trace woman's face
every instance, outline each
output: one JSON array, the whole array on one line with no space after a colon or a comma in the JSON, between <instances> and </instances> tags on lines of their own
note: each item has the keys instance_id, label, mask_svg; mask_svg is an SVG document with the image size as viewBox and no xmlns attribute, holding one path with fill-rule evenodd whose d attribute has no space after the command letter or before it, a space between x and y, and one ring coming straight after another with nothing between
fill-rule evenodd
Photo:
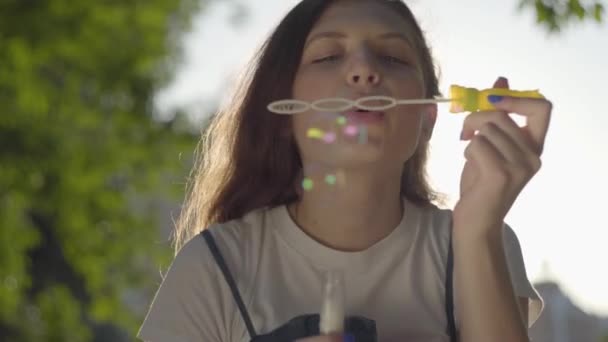
<instances>
[{"instance_id":1,"label":"woman's face","mask_svg":"<svg viewBox=\"0 0 608 342\"><path fill-rule=\"evenodd\" d=\"M304 48L301 62L294 81L292 92L295 99L312 102L319 99L334 97L357 99L364 96L381 95L393 97L397 99L420 98L424 97L422 77L417 56L410 41L410 31L404 19L386 6L374 1L339 1L328 8L310 32ZM420 135L424 112L433 112L433 106L402 105L378 113L354 114L355 108L339 113L311 111L295 115L293 119L294 132L304 165L317 164L339 168L353 168L365 166L382 167L402 167L415 151ZM434 123L434 115L428 114L430 118Z\"/></svg>"}]
</instances>

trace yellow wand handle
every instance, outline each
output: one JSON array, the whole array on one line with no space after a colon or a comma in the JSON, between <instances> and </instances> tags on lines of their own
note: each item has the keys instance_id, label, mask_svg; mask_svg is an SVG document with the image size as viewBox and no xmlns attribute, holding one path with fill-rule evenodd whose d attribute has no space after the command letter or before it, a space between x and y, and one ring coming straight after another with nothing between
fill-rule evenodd
<instances>
[{"instance_id":1,"label":"yellow wand handle","mask_svg":"<svg viewBox=\"0 0 608 342\"><path fill-rule=\"evenodd\" d=\"M452 100L450 111L452 113L483 111L488 111L495 110L494 106L488 99L489 95L507 96L511 97L528 98L545 98L538 90L532 90L522 91L500 88L492 88L480 90L473 88L469 88L456 85L452 85L450 88L450 97Z\"/></svg>"}]
</instances>

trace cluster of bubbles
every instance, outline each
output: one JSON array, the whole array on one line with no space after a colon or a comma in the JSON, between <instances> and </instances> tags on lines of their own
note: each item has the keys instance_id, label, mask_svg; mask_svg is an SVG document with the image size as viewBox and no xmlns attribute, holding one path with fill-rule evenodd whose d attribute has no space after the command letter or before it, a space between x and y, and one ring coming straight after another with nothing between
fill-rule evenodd
<instances>
[{"instance_id":1,"label":"cluster of bubbles","mask_svg":"<svg viewBox=\"0 0 608 342\"><path fill-rule=\"evenodd\" d=\"M340 116L336 119L336 123L341 126L343 126L343 133L348 136L355 137L353 136L358 136L358 142L361 144L365 144L367 141L367 127L363 125L358 126L350 124L347 125L347 121L344 116ZM312 127L307 130L307 137L313 139L317 139L322 141L328 144L335 142L337 138L336 133L331 131L326 132L318 128Z\"/></svg>"},{"instance_id":2,"label":"cluster of bubbles","mask_svg":"<svg viewBox=\"0 0 608 342\"><path fill-rule=\"evenodd\" d=\"M302 188L307 191L308 191L312 190L314 186L314 182L313 179L307 177L303 179L302 184ZM332 185L332 186L336 184L337 180L337 176L334 174L327 174L324 179L325 183Z\"/></svg>"},{"instance_id":3,"label":"cluster of bubbles","mask_svg":"<svg viewBox=\"0 0 608 342\"><path fill-rule=\"evenodd\" d=\"M340 115L335 120L336 124L342 128L342 132L347 136L353 137L357 136L359 145L367 143L367 126L363 125L358 125L348 124L346 116ZM334 143L338 137L334 131L325 131L319 128L312 127L307 130L307 137L313 139L319 140L327 144ZM327 174L324 178L324 183L333 186L339 183L340 175L334 174ZM315 184L314 179L307 177L305 177L302 182L302 188L306 191L311 191Z\"/></svg>"}]
</instances>

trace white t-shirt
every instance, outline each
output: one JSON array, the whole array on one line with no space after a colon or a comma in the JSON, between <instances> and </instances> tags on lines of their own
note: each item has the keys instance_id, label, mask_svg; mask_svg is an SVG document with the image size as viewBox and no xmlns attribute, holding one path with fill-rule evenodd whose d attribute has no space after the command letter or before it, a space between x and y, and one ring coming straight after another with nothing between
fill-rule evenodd
<instances>
[{"instance_id":1,"label":"white t-shirt","mask_svg":"<svg viewBox=\"0 0 608 342\"><path fill-rule=\"evenodd\" d=\"M326 247L310 237L295 224L285 206L252 211L240 219L213 226L209 228L237 285L256 332L261 335L272 331L298 315L320 313L324 270L342 270L346 289L346 315L362 316L375 321L379 342L406 341L449 341L445 308L445 280L452 211L435 207L421 208L404 199L404 215L398 226L385 238L362 252L342 252ZM202 341L243 342L250 340L245 324L228 285L202 236L198 235L184 246L175 258L156 295L138 336L145 341L160 342L187 342ZM542 300L527 278L519 242L513 230L505 225L503 237L510 274L517 296L529 298L529 327L538 317L542 309Z\"/></svg>"}]
</instances>

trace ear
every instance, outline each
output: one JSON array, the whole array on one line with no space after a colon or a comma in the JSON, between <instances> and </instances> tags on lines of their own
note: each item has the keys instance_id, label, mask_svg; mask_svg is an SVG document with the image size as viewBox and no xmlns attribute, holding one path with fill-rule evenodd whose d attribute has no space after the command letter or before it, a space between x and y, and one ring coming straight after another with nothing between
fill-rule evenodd
<instances>
[{"instance_id":1,"label":"ear","mask_svg":"<svg viewBox=\"0 0 608 342\"><path fill-rule=\"evenodd\" d=\"M434 127L436 122L437 116L437 104L433 104L426 107L423 113L422 132L422 138L428 141L431 139Z\"/></svg>"}]
</instances>

